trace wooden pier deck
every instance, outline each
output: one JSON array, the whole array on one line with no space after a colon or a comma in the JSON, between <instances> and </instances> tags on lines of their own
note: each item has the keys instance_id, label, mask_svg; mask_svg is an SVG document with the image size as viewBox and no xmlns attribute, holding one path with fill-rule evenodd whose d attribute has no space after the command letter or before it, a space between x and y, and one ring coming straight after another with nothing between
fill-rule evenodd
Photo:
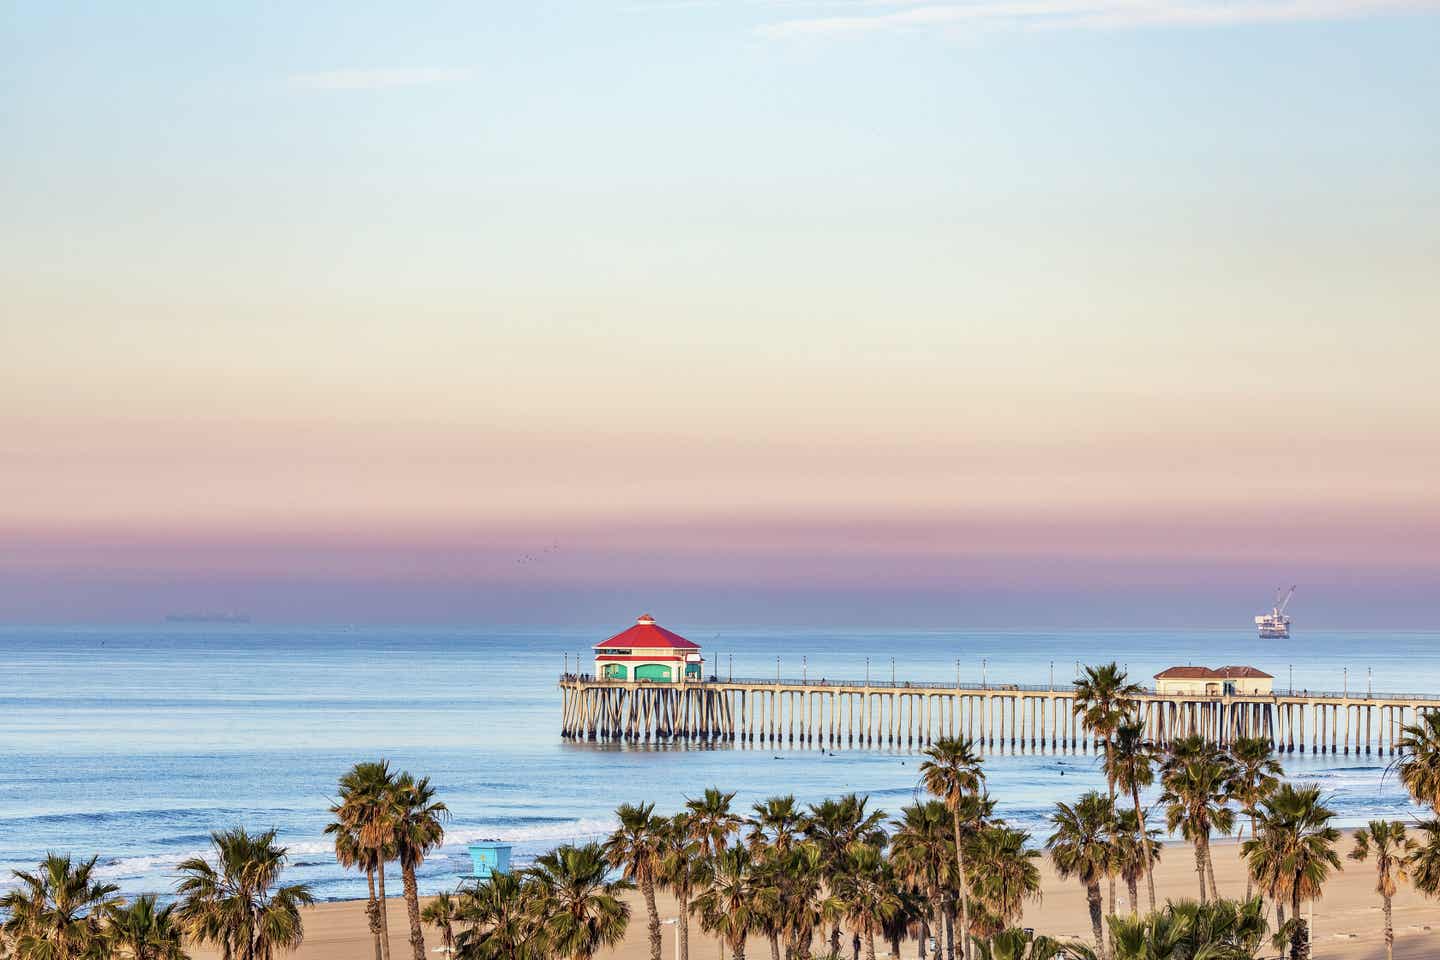
<instances>
[{"instance_id":1,"label":"wooden pier deck","mask_svg":"<svg viewBox=\"0 0 1440 960\"><path fill-rule=\"evenodd\" d=\"M1074 717L1074 694L1069 686L736 678L670 683L597 679L587 674L563 674L558 682L563 696L562 737L573 740L639 742L702 741L826 747L870 746L923 747L944 736L966 736L985 749L1015 752L1072 752L1093 750L1096 740ZM1267 736L1279 752L1394 754L1402 726L1440 707L1440 695L1305 691L1244 695L1158 694L1150 690L1138 698L1139 712L1150 738L1161 745L1194 733L1225 746L1242 736Z\"/></svg>"}]
</instances>

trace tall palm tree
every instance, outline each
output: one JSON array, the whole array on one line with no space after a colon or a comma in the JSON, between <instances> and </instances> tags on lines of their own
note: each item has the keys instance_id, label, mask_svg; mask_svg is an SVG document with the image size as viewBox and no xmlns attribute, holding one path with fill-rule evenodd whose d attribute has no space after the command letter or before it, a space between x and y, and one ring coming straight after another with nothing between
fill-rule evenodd
<instances>
[{"instance_id":1,"label":"tall palm tree","mask_svg":"<svg viewBox=\"0 0 1440 960\"><path fill-rule=\"evenodd\" d=\"M1117 812L1117 825L1115 846L1116 866L1117 873L1126 885L1132 920L1138 915L1138 882L1141 877L1153 875L1153 866L1161 858L1161 848L1158 841L1160 830L1145 827L1143 834L1138 813L1133 809L1122 809Z\"/></svg>"},{"instance_id":2,"label":"tall palm tree","mask_svg":"<svg viewBox=\"0 0 1440 960\"><path fill-rule=\"evenodd\" d=\"M900 891L892 866L877 847L858 842L849 851L844 869L838 877L834 895L842 904L841 909L851 928L863 941L865 960L875 960L875 941L886 925L902 908Z\"/></svg>"},{"instance_id":3,"label":"tall palm tree","mask_svg":"<svg viewBox=\"0 0 1440 960\"><path fill-rule=\"evenodd\" d=\"M457 917L468 926L456 939L457 957L461 960L548 960L548 948L540 924L543 918L535 906L535 886L516 873L494 873L490 878L462 892Z\"/></svg>"},{"instance_id":4,"label":"tall palm tree","mask_svg":"<svg viewBox=\"0 0 1440 960\"><path fill-rule=\"evenodd\" d=\"M145 895L126 905L112 905L107 909L104 935L110 946L113 960L189 960L183 948L183 936L180 924L175 914L176 904L171 904L158 909L156 895Z\"/></svg>"},{"instance_id":5,"label":"tall palm tree","mask_svg":"<svg viewBox=\"0 0 1440 960\"><path fill-rule=\"evenodd\" d=\"M98 857L76 863L68 854L49 853L35 871L12 871L16 886L0 897L0 912L6 917L0 926L16 960L65 960L86 955L103 941L102 921L108 909L116 903L117 886L97 880L94 875Z\"/></svg>"},{"instance_id":6,"label":"tall palm tree","mask_svg":"<svg viewBox=\"0 0 1440 960\"><path fill-rule=\"evenodd\" d=\"M788 852L777 856L773 868L780 882L773 884L778 898L777 911L781 916L780 932L784 941L787 960L799 960L810 957L814 934L835 906L827 897L825 861L819 847L807 840L792 846Z\"/></svg>"},{"instance_id":7,"label":"tall palm tree","mask_svg":"<svg viewBox=\"0 0 1440 960\"><path fill-rule=\"evenodd\" d=\"M713 869L706 885L695 898L694 906L701 917L703 926L717 935L723 945L729 945L733 960L745 960L745 939L758 925L760 917L775 894L760 883L749 851L741 844L722 848L713 858Z\"/></svg>"},{"instance_id":8,"label":"tall palm tree","mask_svg":"<svg viewBox=\"0 0 1440 960\"><path fill-rule=\"evenodd\" d=\"M1210 852L1210 837L1213 831L1227 836L1233 829L1234 812L1228 805L1227 784L1233 779L1233 763L1227 755L1197 736L1177 740L1162 763L1161 780L1164 791L1159 801L1166 805L1167 828L1172 832L1179 830L1194 846L1201 903L1207 899L1207 878L1209 896L1219 899Z\"/></svg>"},{"instance_id":9,"label":"tall palm tree","mask_svg":"<svg viewBox=\"0 0 1440 960\"><path fill-rule=\"evenodd\" d=\"M903 808L891 839L891 859L903 880L925 893L930 902L930 925L937 944L945 940L946 891L955 887L957 870L950 812L938 799ZM948 943L949 956L953 957L953 936Z\"/></svg>"},{"instance_id":10,"label":"tall palm tree","mask_svg":"<svg viewBox=\"0 0 1440 960\"><path fill-rule=\"evenodd\" d=\"M1249 818L1251 836L1255 833L1258 807L1278 787L1284 767L1275 759L1270 739L1264 737L1238 738L1231 747L1231 756L1234 762L1231 779L1226 786L1227 794ZM1245 899L1249 901L1252 891L1252 881L1247 874Z\"/></svg>"},{"instance_id":11,"label":"tall palm tree","mask_svg":"<svg viewBox=\"0 0 1440 960\"><path fill-rule=\"evenodd\" d=\"M457 918L460 905L455 897L448 892L441 892L435 896L422 912L422 919L427 923L437 928L441 935L444 953L447 958L453 956L455 952L454 924Z\"/></svg>"},{"instance_id":12,"label":"tall palm tree","mask_svg":"<svg viewBox=\"0 0 1440 960\"><path fill-rule=\"evenodd\" d=\"M729 838L740 830L744 823L744 819L730 808L735 792L724 792L712 787L706 789L701 798L691 799L686 801L687 820L693 837L700 842L710 856L715 856L727 846Z\"/></svg>"},{"instance_id":13,"label":"tall palm tree","mask_svg":"<svg viewBox=\"0 0 1440 960\"><path fill-rule=\"evenodd\" d=\"M753 815L747 821L750 828L747 838L753 849L767 844L784 854L803 837L806 820L804 812L799 808L793 795L771 797L752 806Z\"/></svg>"},{"instance_id":14,"label":"tall palm tree","mask_svg":"<svg viewBox=\"0 0 1440 960\"><path fill-rule=\"evenodd\" d=\"M1398 744L1399 755L1392 765L1398 770L1399 778L1416 802L1427 806L1440 813L1440 711L1426 711L1414 723L1403 726Z\"/></svg>"},{"instance_id":15,"label":"tall palm tree","mask_svg":"<svg viewBox=\"0 0 1440 960\"><path fill-rule=\"evenodd\" d=\"M315 902L306 884L279 884L287 860L286 849L276 844L276 830L251 835L242 827L211 833L212 863L203 857L186 858L177 868L181 876L176 888L179 898L177 914L193 941L218 945L225 960L270 960L276 951L294 950L303 941L302 907Z\"/></svg>"},{"instance_id":16,"label":"tall palm tree","mask_svg":"<svg viewBox=\"0 0 1440 960\"><path fill-rule=\"evenodd\" d=\"M1387 960L1393 960L1393 941L1392 901L1399 883L1407 879L1407 863L1419 847L1407 836L1405 825L1397 821L1370 821L1366 827L1356 832L1349 858L1362 863L1374 855L1377 879L1376 890L1382 899Z\"/></svg>"},{"instance_id":17,"label":"tall palm tree","mask_svg":"<svg viewBox=\"0 0 1440 960\"><path fill-rule=\"evenodd\" d=\"M961 910L961 960L969 960L970 897L964 859L964 834L962 812L967 799L972 799L980 793L985 777L981 766L982 760L970 739L942 738L924 751L925 759L920 766L920 776L927 790L942 801L951 812L957 864L956 876Z\"/></svg>"},{"instance_id":18,"label":"tall palm tree","mask_svg":"<svg viewBox=\"0 0 1440 960\"><path fill-rule=\"evenodd\" d=\"M430 852L442 845L444 834L443 823L451 816L445 804L435 799L435 790L427 777L416 779L406 771L398 777L393 785L394 845L402 872L403 889L410 929L409 939L415 960L426 960L416 872Z\"/></svg>"},{"instance_id":19,"label":"tall palm tree","mask_svg":"<svg viewBox=\"0 0 1440 960\"><path fill-rule=\"evenodd\" d=\"M868 798L851 792L837 799L828 799L810 806L804 827L805 836L819 848L824 866L827 885L832 892L847 863L846 859L852 844L861 843L882 847L886 841L883 825L886 814L883 810L868 811ZM840 926L843 917L834 903L827 912L831 923L830 948L832 953L839 953Z\"/></svg>"},{"instance_id":20,"label":"tall palm tree","mask_svg":"<svg viewBox=\"0 0 1440 960\"><path fill-rule=\"evenodd\" d=\"M1283 783L1263 804L1258 819L1256 835L1242 844L1242 851L1253 876L1268 881L1269 893L1277 898L1284 896L1292 907L1290 950L1290 960L1307 960L1309 953L1309 929L1300 914L1301 903L1319 898L1331 870L1341 868L1334 847L1341 835L1330 823L1335 813L1322 803L1319 786Z\"/></svg>"},{"instance_id":21,"label":"tall palm tree","mask_svg":"<svg viewBox=\"0 0 1440 960\"><path fill-rule=\"evenodd\" d=\"M689 960L689 945L688 936L692 893L702 886L707 873L707 851L694 836L689 814L679 814L667 821L659 837L660 856L657 875L658 882L673 893L678 903L677 921L678 925L679 960Z\"/></svg>"},{"instance_id":22,"label":"tall palm tree","mask_svg":"<svg viewBox=\"0 0 1440 960\"><path fill-rule=\"evenodd\" d=\"M1146 738L1143 723L1137 720L1125 719L1115 727L1105 759L1107 781L1113 782L1119 790L1125 791L1131 798L1134 816L1138 823L1138 834L1144 847L1140 861L1147 884L1149 909L1152 913L1157 907L1152 865L1157 856L1153 852L1154 843L1145 822L1145 811L1140 802L1140 791L1153 783L1157 750L1154 744ZM1137 913L1132 890L1131 911L1132 917Z\"/></svg>"},{"instance_id":23,"label":"tall palm tree","mask_svg":"<svg viewBox=\"0 0 1440 960\"><path fill-rule=\"evenodd\" d=\"M1001 929L1019 924L1023 917L1025 900L1040 898L1040 871L1035 862L1040 856L1039 852L1028 848L1030 835L1024 831L999 825L988 825L969 842L966 857L967 868L971 871L969 887L974 897Z\"/></svg>"},{"instance_id":24,"label":"tall palm tree","mask_svg":"<svg viewBox=\"0 0 1440 960\"><path fill-rule=\"evenodd\" d=\"M1111 917L1110 922L1116 960L1251 960L1262 947L1267 929L1261 901L1257 898L1245 902L1221 900L1204 903L1193 901L1169 902L1160 910L1138 918ZM1071 947L1071 953L1078 958L1086 958L1088 951Z\"/></svg>"},{"instance_id":25,"label":"tall palm tree","mask_svg":"<svg viewBox=\"0 0 1440 960\"><path fill-rule=\"evenodd\" d=\"M1073 682L1074 688L1073 712L1081 721L1084 727L1091 730L1101 738L1104 753L1102 762L1105 770L1110 802L1113 809L1117 795L1116 765L1112 760L1115 733L1120 724L1126 721L1136 709L1137 699L1144 691L1140 685L1129 681L1127 672L1114 661L1099 667L1085 667L1083 676ZM1109 907L1114 912L1116 899L1116 881L1113 873L1109 879Z\"/></svg>"},{"instance_id":26,"label":"tall palm tree","mask_svg":"<svg viewBox=\"0 0 1440 960\"><path fill-rule=\"evenodd\" d=\"M600 844L591 843L580 846L562 845L537 858L531 871L536 893L535 908L540 919L540 929L552 952L570 960L590 960L601 949L615 946L623 938L631 911L620 895L635 886L626 879L609 879L607 862Z\"/></svg>"},{"instance_id":27,"label":"tall palm tree","mask_svg":"<svg viewBox=\"0 0 1440 960\"><path fill-rule=\"evenodd\" d=\"M626 803L615 811L620 824L604 844L605 857L611 866L622 870L625 878L639 885L646 905L651 960L661 960L662 944L661 921L656 903L655 888L662 853L661 836L665 821L653 813L654 805L649 803L636 805Z\"/></svg>"},{"instance_id":28,"label":"tall palm tree","mask_svg":"<svg viewBox=\"0 0 1440 960\"><path fill-rule=\"evenodd\" d=\"M1100 881L1113 872L1115 853L1112 841L1114 806L1105 796L1095 791L1090 791L1080 797L1074 804L1058 803L1050 821L1056 828L1045 844L1056 869L1062 879L1076 878L1085 886L1093 934L1097 951L1103 955L1105 951Z\"/></svg>"},{"instance_id":29,"label":"tall palm tree","mask_svg":"<svg viewBox=\"0 0 1440 960\"><path fill-rule=\"evenodd\" d=\"M329 806L333 821L325 827L325 833L334 836L337 859L342 867L363 869L366 873L368 890L366 911L376 960L390 960L390 949L385 884L385 864L394 857L394 790L395 776L385 759L379 761L357 763L338 780L337 799Z\"/></svg>"}]
</instances>

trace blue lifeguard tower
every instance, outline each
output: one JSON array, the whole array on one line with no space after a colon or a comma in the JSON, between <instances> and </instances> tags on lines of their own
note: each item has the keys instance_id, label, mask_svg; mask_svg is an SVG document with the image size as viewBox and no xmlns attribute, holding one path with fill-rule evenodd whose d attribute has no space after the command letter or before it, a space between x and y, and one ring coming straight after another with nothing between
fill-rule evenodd
<instances>
[{"instance_id":1,"label":"blue lifeguard tower","mask_svg":"<svg viewBox=\"0 0 1440 960\"><path fill-rule=\"evenodd\" d=\"M462 875L463 879L481 881L490 879L497 873L503 874L510 872L511 845L495 840L483 840L467 845L472 861L472 872Z\"/></svg>"}]
</instances>

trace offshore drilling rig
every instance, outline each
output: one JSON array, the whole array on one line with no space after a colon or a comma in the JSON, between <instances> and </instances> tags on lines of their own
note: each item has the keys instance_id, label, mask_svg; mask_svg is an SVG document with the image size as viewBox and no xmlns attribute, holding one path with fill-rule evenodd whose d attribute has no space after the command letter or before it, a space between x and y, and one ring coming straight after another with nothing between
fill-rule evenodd
<instances>
[{"instance_id":1,"label":"offshore drilling rig","mask_svg":"<svg viewBox=\"0 0 1440 960\"><path fill-rule=\"evenodd\" d=\"M1286 639L1290 637L1290 628L1291 620L1286 614L1286 609L1297 587L1292 585L1287 592L1277 587L1274 605L1270 613L1259 615L1254 618L1259 637L1263 639L1275 638Z\"/></svg>"}]
</instances>

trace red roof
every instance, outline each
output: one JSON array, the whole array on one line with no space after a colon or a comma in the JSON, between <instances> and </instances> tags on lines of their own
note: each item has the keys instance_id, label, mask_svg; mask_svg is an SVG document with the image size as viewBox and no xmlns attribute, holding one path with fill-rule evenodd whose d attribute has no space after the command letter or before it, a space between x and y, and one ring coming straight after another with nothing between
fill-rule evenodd
<instances>
[{"instance_id":1,"label":"red roof","mask_svg":"<svg viewBox=\"0 0 1440 960\"><path fill-rule=\"evenodd\" d=\"M1179 666L1168 668L1155 675L1155 679L1239 679L1243 678L1266 679L1273 679L1272 675L1249 666L1225 666L1218 669L1192 666Z\"/></svg>"},{"instance_id":2,"label":"red roof","mask_svg":"<svg viewBox=\"0 0 1440 960\"><path fill-rule=\"evenodd\" d=\"M603 648L661 648L699 650L700 646L675 633L657 625L653 617L647 614L638 617L635 625L620 633L594 646L597 651Z\"/></svg>"}]
</instances>

